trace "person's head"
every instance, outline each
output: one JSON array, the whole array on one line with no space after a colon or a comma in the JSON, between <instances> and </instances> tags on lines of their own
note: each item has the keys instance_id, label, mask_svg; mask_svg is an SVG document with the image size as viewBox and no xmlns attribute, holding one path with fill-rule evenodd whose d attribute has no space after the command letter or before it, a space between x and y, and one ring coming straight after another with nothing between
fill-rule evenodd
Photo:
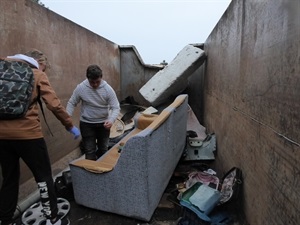
<instances>
[{"instance_id":1,"label":"person's head","mask_svg":"<svg viewBox=\"0 0 300 225\"><path fill-rule=\"evenodd\" d=\"M31 49L33 50L28 51L25 53L23 54L26 55L35 59L39 64L39 70L43 71L44 72L47 70L45 69L50 69L50 65L45 54L42 52L36 49Z\"/></svg>"},{"instance_id":2,"label":"person's head","mask_svg":"<svg viewBox=\"0 0 300 225\"><path fill-rule=\"evenodd\" d=\"M88 80L91 87L95 89L98 88L101 83L102 76L102 72L101 68L97 65L89 65L86 72L86 76Z\"/></svg>"}]
</instances>

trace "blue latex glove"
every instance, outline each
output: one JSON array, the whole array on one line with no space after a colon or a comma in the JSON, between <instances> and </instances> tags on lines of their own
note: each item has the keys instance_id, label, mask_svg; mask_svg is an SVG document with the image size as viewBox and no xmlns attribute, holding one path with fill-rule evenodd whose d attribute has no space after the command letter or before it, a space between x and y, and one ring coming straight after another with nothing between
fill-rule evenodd
<instances>
[{"instance_id":1,"label":"blue latex glove","mask_svg":"<svg viewBox=\"0 0 300 225\"><path fill-rule=\"evenodd\" d=\"M74 139L76 139L80 136L80 132L78 128L75 126L73 126L69 131L70 133L74 135Z\"/></svg>"}]
</instances>

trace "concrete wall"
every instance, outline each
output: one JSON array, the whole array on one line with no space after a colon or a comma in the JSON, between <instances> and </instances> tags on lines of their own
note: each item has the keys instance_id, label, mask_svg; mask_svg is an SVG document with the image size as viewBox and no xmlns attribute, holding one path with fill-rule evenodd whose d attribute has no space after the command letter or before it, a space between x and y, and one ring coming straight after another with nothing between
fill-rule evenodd
<instances>
[{"instance_id":1,"label":"concrete wall","mask_svg":"<svg viewBox=\"0 0 300 225\"><path fill-rule=\"evenodd\" d=\"M203 114L204 110L203 93L204 87L204 83L205 67L207 59L206 59L204 63L188 78L188 84L187 88L183 92L188 94L189 96L189 104L193 110L193 111L197 118L201 125L202 123L203 125L203 119L204 115ZM191 44L193 45L200 48L200 49L204 50L204 44Z\"/></svg>"},{"instance_id":2,"label":"concrete wall","mask_svg":"<svg viewBox=\"0 0 300 225\"><path fill-rule=\"evenodd\" d=\"M121 60L121 100L122 100L129 96L133 96L134 100L138 102L140 105L149 106L149 103L141 95L138 90L155 74L161 69L163 69L163 65L148 65L144 63L137 50L134 46L120 46Z\"/></svg>"},{"instance_id":3,"label":"concrete wall","mask_svg":"<svg viewBox=\"0 0 300 225\"><path fill-rule=\"evenodd\" d=\"M91 64L97 64L103 69L103 77L115 90L120 101L129 95L131 95L139 101L138 90L139 86L157 72L161 67L150 66L144 65L137 51L127 54L127 47L123 48L116 44L98 35L47 9L29 0L20 0L16 1L6 0L1 0L0 3L1 12L0 17L0 57L24 52L32 48L36 48L42 51L47 55L51 65L51 69L46 72L52 85L61 100L63 105L66 106L68 100L77 84L84 80L87 66ZM68 166L68 162L79 156L80 152L78 148L79 141L74 141L72 137L49 111L45 109L47 121L55 137L51 136L42 118L43 130L47 144L53 170L53 174L56 175ZM21 189L20 198L25 197L34 190L36 186L31 173L25 164L21 163ZM79 106L73 117L76 125L79 125ZM121 87L122 83L131 87L121 92ZM133 84L133 78L138 80L138 84ZM121 67L124 73L121 74ZM122 54L123 60L120 60Z\"/></svg>"},{"instance_id":4,"label":"concrete wall","mask_svg":"<svg viewBox=\"0 0 300 225\"><path fill-rule=\"evenodd\" d=\"M240 167L244 175L244 208L249 224L254 225L270 224L283 225L300 225L300 194L299 190L300 182L300 85L300 2L295 0L261 1L247 1L233 0L227 10L206 41L204 48L208 56L206 66L204 100L204 124L208 130L216 133L217 139L218 154L216 164L218 171L225 171L234 166Z\"/></svg>"}]
</instances>

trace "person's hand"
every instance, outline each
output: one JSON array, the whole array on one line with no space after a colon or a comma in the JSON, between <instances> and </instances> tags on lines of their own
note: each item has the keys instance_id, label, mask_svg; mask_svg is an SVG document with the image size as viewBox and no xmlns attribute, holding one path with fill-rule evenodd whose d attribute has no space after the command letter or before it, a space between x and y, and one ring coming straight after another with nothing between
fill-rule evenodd
<instances>
[{"instance_id":1,"label":"person's hand","mask_svg":"<svg viewBox=\"0 0 300 225\"><path fill-rule=\"evenodd\" d=\"M110 129L112 126L112 122L108 121L105 121L104 124L104 126L106 129Z\"/></svg>"},{"instance_id":2,"label":"person's hand","mask_svg":"<svg viewBox=\"0 0 300 225\"><path fill-rule=\"evenodd\" d=\"M75 126L73 126L69 131L70 133L74 135L74 139L76 139L80 136L80 132L78 128Z\"/></svg>"}]
</instances>

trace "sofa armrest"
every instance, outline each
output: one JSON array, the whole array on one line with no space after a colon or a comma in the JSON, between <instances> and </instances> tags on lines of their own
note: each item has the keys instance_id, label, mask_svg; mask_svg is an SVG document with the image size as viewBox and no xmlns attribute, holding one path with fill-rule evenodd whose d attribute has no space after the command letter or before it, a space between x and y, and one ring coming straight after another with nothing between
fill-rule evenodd
<instances>
[{"instance_id":1,"label":"sofa armrest","mask_svg":"<svg viewBox=\"0 0 300 225\"><path fill-rule=\"evenodd\" d=\"M115 166L120 156L120 151L119 153L120 145L126 144L127 140L141 131L140 129L134 129L121 140L116 144L106 153L100 158L96 161L85 159L80 159L69 163L75 166L81 167L88 171L95 173L102 173L112 171Z\"/></svg>"}]
</instances>

